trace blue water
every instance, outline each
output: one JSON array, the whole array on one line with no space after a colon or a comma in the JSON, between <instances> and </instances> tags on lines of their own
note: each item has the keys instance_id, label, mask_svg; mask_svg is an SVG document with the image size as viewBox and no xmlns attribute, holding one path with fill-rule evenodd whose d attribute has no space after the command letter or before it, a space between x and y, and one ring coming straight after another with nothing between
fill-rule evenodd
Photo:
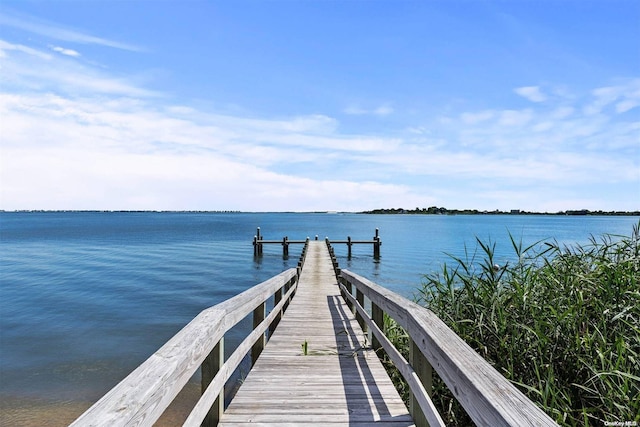
<instances>
[{"instance_id":1,"label":"blue water","mask_svg":"<svg viewBox=\"0 0 640 427\"><path fill-rule=\"evenodd\" d=\"M439 269L449 254L462 257L466 248L473 251L476 236L497 243L497 262L504 263L513 256L508 232L527 245L543 239L553 239L562 244L586 243L591 236L605 233L629 235L638 217L364 215L350 214L180 213L6 213L0 213L0 340L0 397L51 397L69 400L96 400L163 344L203 309L220 302L296 264L302 246L291 246L289 260L283 260L281 245L265 246L263 258L253 259L252 239L259 225L266 239L318 237L342 240L349 236L356 240L371 239L377 227L382 238L381 259L373 260L371 245L354 246L352 259L346 259L346 245L335 246L341 267L352 270L408 297L419 287L422 275Z\"/></svg>"}]
</instances>

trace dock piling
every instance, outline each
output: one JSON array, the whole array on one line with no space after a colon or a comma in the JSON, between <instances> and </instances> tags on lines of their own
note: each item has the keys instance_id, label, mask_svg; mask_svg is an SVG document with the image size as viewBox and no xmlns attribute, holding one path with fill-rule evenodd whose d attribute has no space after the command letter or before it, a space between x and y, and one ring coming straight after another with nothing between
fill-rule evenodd
<instances>
[{"instance_id":1,"label":"dock piling","mask_svg":"<svg viewBox=\"0 0 640 427\"><path fill-rule=\"evenodd\" d=\"M257 227L257 231L255 236L254 237L253 246L254 244L254 256L261 256L263 252L263 237L261 234L260 227Z\"/></svg>"},{"instance_id":2,"label":"dock piling","mask_svg":"<svg viewBox=\"0 0 640 427\"><path fill-rule=\"evenodd\" d=\"M283 259L288 259L289 251L289 245L288 238L286 235L283 239L282 243L283 249Z\"/></svg>"},{"instance_id":3,"label":"dock piling","mask_svg":"<svg viewBox=\"0 0 640 427\"><path fill-rule=\"evenodd\" d=\"M375 233L373 245L373 255L375 259L379 259L380 257L380 247L382 243L381 243L379 235L379 230L380 229L376 228Z\"/></svg>"}]
</instances>

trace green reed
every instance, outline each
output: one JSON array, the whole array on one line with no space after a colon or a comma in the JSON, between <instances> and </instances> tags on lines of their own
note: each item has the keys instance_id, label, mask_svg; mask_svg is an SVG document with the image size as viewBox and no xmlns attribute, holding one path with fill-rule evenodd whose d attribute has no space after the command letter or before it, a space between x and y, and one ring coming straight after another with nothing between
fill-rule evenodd
<instances>
[{"instance_id":1,"label":"green reed","mask_svg":"<svg viewBox=\"0 0 640 427\"><path fill-rule=\"evenodd\" d=\"M432 310L453 330L559 424L571 426L584 425L602 425L606 422L640 421L640 222L629 236L606 235L599 238L592 237L588 244L562 248L557 242L541 242L525 247L511 236L511 244L515 253L514 261L502 266L495 266L495 244L477 241L477 249L461 258L453 258L452 265L444 265L441 271L426 275L416 298L418 302ZM447 423L462 425L471 422L441 381L434 374L434 401ZM390 320L388 327L395 335L400 346L406 341Z\"/></svg>"}]
</instances>

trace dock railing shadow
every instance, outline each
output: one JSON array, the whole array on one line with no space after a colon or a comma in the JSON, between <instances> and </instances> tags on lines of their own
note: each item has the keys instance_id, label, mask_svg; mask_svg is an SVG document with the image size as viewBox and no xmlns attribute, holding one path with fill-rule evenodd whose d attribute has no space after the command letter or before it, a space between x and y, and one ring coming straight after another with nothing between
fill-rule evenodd
<instances>
[{"instance_id":1,"label":"dock railing shadow","mask_svg":"<svg viewBox=\"0 0 640 427\"><path fill-rule=\"evenodd\" d=\"M391 411L385 401L376 381L376 377L371 370L369 363L372 357L377 357L371 346L366 341L366 334L356 330L352 322L353 313L346 311L344 303L338 296L328 296L327 301L332 316L341 373L343 377L346 398L351 420L350 424L374 423L381 420L391 423L395 421ZM397 427L412 426L413 422L400 423L396 422ZM376 408L374 412L371 403Z\"/></svg>"}]
</instances>

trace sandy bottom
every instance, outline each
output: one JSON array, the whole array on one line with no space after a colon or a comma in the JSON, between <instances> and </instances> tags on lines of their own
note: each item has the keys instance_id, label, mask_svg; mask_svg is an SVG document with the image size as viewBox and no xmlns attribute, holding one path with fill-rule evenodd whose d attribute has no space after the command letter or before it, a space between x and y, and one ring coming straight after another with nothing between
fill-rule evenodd
<instances>
[{"instance_id":1,"label":"sandy bottom","mask_svg":"<svg viewBox=\"0 0 640 427\"><path fill-rule=\"evenodd\" d=\"M93 402L63 401L48 401L31 399L3 398L0 402L0 427L38 427L45 426L49 427L67 426L91 406ZM189 382L155 425L159 427L170 427L182 424L197 401L200 395L200 385Z\"/></svg>"}]
</instances>

